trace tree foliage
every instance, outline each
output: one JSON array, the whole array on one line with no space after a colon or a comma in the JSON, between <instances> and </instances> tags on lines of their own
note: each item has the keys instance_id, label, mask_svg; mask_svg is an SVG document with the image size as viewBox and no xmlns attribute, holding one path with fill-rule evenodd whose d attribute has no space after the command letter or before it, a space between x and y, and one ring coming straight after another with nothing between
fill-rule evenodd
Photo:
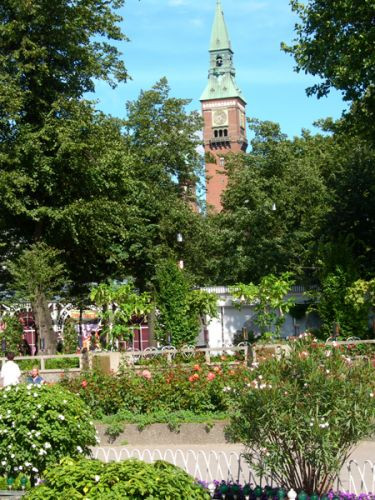
<instances>
[{"instance_id":1,"label":"tree foliage","mask_svg":"<svg viewBox=\"0 0 375 500\"><path fill-rule=\"evenodd\" d=\"M236 304L240 307L244 304L253 305L255 314L254 322L259 329L260 336L264 339L268 339L274 337L279 338L281 334L281 328L285 321L285 316L295 303L294 297L287 297L291 290L294 280L291 273L285 272L279 277L271 274L263 277L260 281L259 285L252 283L247 284L239 283L232 288L232 293Z\"/></svg>"},{"instance_id":2,"label":"tree foliage","mask_svg":"<svg viewBox=\"0 0 375 500\"><path fill-rule=\"evenodd\" d=\"M12 279L12 284L15 291L15 298L26 300L31 302L39 334L45 341L45 348L48 353L54 353L56 348L56 337L52 329L52 322L48 304L57 294L61 294L68 283L65 266L61 260L61 252L53 248L49 247L44 243L36 243L29 248L23 251L17 260L8 263L8 269Z\"/></svg>"},{"instance_id":3,"label":"tree foliage","mask_svg":"<svg viewBox=\"0 0 375 500\"><path fill-rule=\"evenodd\" d=\"M349 119L349 124L359 124L361 131L367 134L369 130L373 141L374 137L373 123L375 108L375 57L373 48L374 36L374 28L373 24L374 8L372 1L365 1L339 0L334 2L327 0L309 0L306 4L295 0L291 0L292 10L298 14L300 19L296 26L296 37L293 44L289 47L283 44L283 48L294 56L298 71L304 71L320 78L322 81L307 89L308 94L315 94L319 97L327 95L332 87L342 91L344 99L353 103Z\"/></svg>"},{"instance_id":4,"label":"tree foliage","mask_svg":"<svg viewBox=\"0 0 375 500\"><path fill-rule=\"evenodd\" d=\"M195 344L201 325L201 319L205 314L215 318L217 314L217 309L216 305L217 299L215 295L202 291L192 289L192 284L185 272L179 269L175 261L171 260L160 261L156 274L155 283L156 306L158 311L157 316L157 338L165 344L171 344L176 347L180 347L185 344Z\"/></svg>"},{"instance_id":5,"label":"tree foliage","mask_svg":"<svg viewBox=\"0 0 375 500\"><path fill-rule=\"evenodd\" d=\"M143 317L152 311L154 307L151 300L151 295L147 292L139 293L131 282L121 284L114 282L110 283L102 283L97 286L93 287L90 293L90 300L102 309L101 313L101 317L103 321L103 332L106 336L106 341L107 345L113 345L117 339L130 340L139 321L142 321Z\"/></svg>"}]
</instances>

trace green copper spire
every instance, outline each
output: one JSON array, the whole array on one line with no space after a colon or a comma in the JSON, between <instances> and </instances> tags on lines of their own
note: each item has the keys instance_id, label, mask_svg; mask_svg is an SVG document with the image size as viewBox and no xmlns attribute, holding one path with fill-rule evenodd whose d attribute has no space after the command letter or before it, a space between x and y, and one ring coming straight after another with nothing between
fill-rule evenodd
<instances>
[{"instance_id":1,"label":"green copper spire","mask_svg":"<svg viewBox=\"0 0 375 500\"><path fill-rule=\"evenodd\" d=\"M206 88L201 97L201 101L206 100L240 97L245 103L245 100L235 81L235 69L233 63L233 54L221 4L221 0L216 0L216 11L212 31L210 45L210 65L208 81Z\"/></svg>"},{"instance_id":2,"label":"green copper spire","mask_svg":"<svg viewBox=\"0 0 375 500\"><path fill-rule=\"evenodd\" d=\"M231 50L231 46L222 8L221 4L221 0L217 0L216 6L216 10L214 22L212 30L210 46L210 51L217 50L227 49Z\"/></svg>"}]
</instances>

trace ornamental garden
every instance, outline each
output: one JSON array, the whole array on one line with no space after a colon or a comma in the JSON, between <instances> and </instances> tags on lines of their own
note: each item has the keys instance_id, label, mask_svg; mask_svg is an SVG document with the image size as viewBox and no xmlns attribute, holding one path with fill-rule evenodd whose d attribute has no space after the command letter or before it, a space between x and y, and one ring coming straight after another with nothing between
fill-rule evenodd
<instances>
[{"instance_id":1,"label":"ornamental garden","mask_svg":"<svg viewBox=\"0 0 375 500\"><path fill-rule=\"evenodd\" d=\"M355 444L375 433L375 377L371 356L359 355L351 345L321 344L313 336L306 334L290 343L288 353L261 358L256 362L219 358L208 366L199 356L189 362L169 364L161 360L139 370L122 366L118 374L107 375L99 371L90 371L73 378L66 376L59 383L39 385L23 384L4 388L0 393L1 406L0 425L0 467L3 487L27 489L26 498L158 498L210 498L210 490L174 466L159 461L151 465L135 460L109 465L90 459L90 447L97 445L95 422L104 421L108 426L108 435L114 435L128 422L136 422L141 427L154 422L168 421L175 428L184 421L213 423L218 419L227 419L226 436L229 441L243 443L246 459L259 477L271 477L278 488L254 490L256 485L218 485L215 493L231 498L279 497L291 489L307 495L323 497L331 492L336 477Z\"/></svg>"}]
</instances>

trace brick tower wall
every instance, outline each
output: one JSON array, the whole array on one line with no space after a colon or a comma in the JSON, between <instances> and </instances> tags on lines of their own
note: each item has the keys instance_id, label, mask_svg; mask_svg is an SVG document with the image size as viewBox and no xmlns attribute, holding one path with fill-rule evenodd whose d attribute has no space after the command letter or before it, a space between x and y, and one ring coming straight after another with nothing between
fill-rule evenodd
<instances>
[{"instance_id":1,"label":"brick tower wall","mask_svg":"<svg viewBox=\"0 0 375 500\"><path fill-rule=\"evenodd\" d=\"M224 158L227 153L237 153L246 151L247 146L246 135L246 129L240 125L244 125L244 117L241 123L241 114L244 115L245 111L244 103L239 99L234 99L206 101L202 102L202 110L204 122L203 136L205 153L216 159L216 163L206 161L205 167L206 173L206 200L207 206L211 206L215 212L220 212L222 208L221 195L227 189L228 180L220 158ZM214 140L214 132L215 128L212 120L213 112L218 109L225 109L228 113L228 121L225 127L228 131L228 140L222 142Z\"/></svg>"}]
</instances>

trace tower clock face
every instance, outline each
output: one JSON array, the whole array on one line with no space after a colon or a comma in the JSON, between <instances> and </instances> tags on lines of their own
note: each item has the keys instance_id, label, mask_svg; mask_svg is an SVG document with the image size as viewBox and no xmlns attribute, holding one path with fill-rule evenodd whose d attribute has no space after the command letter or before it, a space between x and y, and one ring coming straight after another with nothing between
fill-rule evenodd
<instances>
[{"instance_id":1,"label":"tower clock face","mask_svg":"<svg viewBox=\"0 0 375 500\"><path fill-rule=\"evenodd\" d=\"M220 126L227 125L228 120L227 111L225 110L215 110L213 114L213 122L214 126Z\"/></svg>"}]
</instances>

